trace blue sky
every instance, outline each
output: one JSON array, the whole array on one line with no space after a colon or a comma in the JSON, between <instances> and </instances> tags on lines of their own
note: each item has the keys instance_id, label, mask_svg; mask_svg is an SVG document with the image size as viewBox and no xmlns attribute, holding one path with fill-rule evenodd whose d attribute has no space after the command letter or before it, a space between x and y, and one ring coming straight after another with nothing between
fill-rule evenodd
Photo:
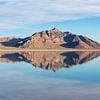
<instances>
[{"instance_id":1,"label":"blue sky","mask_svg":"<svg viewBox=\"0 0 100 100\"><path fill-rule=\"evenodd\" d=\"M0 35L1 37L8 36L16 36L23 37L28 36L32 34L37 31L43 31L41 30L51 29L55 27L60 29L62 31L69 31L77 34L81 34L85 36L87 36L100 42L100 33L99 29L100 23L100 0L38 0L38 3L37 0L0 0Z\"/></svg>"}]
</instances>

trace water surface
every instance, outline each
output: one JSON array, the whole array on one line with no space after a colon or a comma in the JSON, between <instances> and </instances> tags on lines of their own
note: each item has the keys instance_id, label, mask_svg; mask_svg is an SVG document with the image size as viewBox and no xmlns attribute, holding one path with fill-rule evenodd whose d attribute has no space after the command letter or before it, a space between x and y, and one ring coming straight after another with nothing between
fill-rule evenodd
<instances>
[{"instance_id":1,"label":"water surface","mask_svg":"<svg viewBox=\"0 0 100 100\"><path fill-rule=\"evenodd\" d=\"M0 52L0 100L56 100L54 99L61 100L99 100L100 96L100 52L50 52L37 52L33 51L35 52Z\"/></svg>"}]
</instances>

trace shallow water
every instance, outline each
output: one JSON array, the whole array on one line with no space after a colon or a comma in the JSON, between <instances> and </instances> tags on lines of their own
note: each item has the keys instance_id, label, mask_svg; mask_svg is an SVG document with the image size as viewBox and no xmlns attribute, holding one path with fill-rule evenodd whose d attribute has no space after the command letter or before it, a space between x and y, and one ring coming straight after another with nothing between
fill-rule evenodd
<instances>
[{"instance_id":1,"label":"shallow water","mask_svg":"<svg viewBox=\"0 0 100 100\"><path fill-rule=\"evenodd\" d=\"M13 53L9 52L0 52L0 100L56 100L84 100L99 100L100 96L100 52L17 52Z\"/></svg>"}]
</instances>

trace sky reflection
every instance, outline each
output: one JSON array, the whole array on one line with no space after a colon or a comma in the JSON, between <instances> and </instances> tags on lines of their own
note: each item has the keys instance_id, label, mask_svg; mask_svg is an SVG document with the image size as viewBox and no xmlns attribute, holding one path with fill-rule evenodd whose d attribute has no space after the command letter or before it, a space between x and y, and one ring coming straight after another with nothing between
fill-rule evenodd
<instances>
[{"instance_id":1,"label":"sky reflection","mask_svg":"<svg viewBox=\"0 0 100 100\"><path fill-rule=\"evenodd\" d=\"M50 70L44 70L40 68L36 67L35 67L29 63L27 63L23 61L19 63L0 63L0 99L3 100L23 100L21 99L28 100L56 100L54 99L61 100L67 100L65 99L72 100L79 100L77 99L86 100L99 100L100 96L100 78L99 80L100 73L100 69L99 67L100 63L100 59L99 57L87 63L75 65L75 66L68 68L61 68L59 71L55 72L54 72Z\"/></svg>"}]
</instances>

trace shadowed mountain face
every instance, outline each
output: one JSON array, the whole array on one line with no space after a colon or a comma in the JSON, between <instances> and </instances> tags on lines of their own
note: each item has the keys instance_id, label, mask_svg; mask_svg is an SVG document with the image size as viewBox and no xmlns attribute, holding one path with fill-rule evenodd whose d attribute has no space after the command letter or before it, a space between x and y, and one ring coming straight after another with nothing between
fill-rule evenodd
<instances>
[{"instance_id":1,"label":"shadowed mountain face","mask_svg":"<svg viewBox=\"0 0 100 100\"><path fill-rule=\"evenodd\" d=\"M55 49L60 48L71 48L86 49L91 49L93 48L98 49L100 48L100 44L86 37L80 35L76 35L69 32L62 32L55 28L51 30L41 31L43 32L37 32L32 35L32 36L24 38L24 39L19 38L15 38L7 39L7 41L3 41L2 37L1 39L0 37L0 44L4 46L13 47L26 48L26 49L28 48L33 49L37 48L35 49L40 49L51 48Z\"/></svg>"},{"instance_id":2,"label":"shadowed mountain face","mask_svg":"<svg viewBox=\"0 0 100 100\"><path fill-rule=\"evenodd\" d=\"M31 63L34 67L38 67L44 69L55 71L56 71L62 68L62 67L67 68L68 68L74 65L81 64L88 62L99 56L100 56L100 52L81 52L83 51L77 52L41 52L35 51L33 52L26 52L12 53L8 53L0 52L0 62L10 63L13 62L19 62L24 61L28 63Z\"/></svg>"},{"instance_id":3,"label":"shadowed mountain face","mask_svg":"<svg viewBox=\"0 0 100 100\"><path fill-rule=\"evenodd\" d=\"M2 46L9 47L18 47L24 44L29 38L29 37L23 39L14 37L7 37L5 38L0 38L0 43Z\"/></svg>"}]
</instances>

